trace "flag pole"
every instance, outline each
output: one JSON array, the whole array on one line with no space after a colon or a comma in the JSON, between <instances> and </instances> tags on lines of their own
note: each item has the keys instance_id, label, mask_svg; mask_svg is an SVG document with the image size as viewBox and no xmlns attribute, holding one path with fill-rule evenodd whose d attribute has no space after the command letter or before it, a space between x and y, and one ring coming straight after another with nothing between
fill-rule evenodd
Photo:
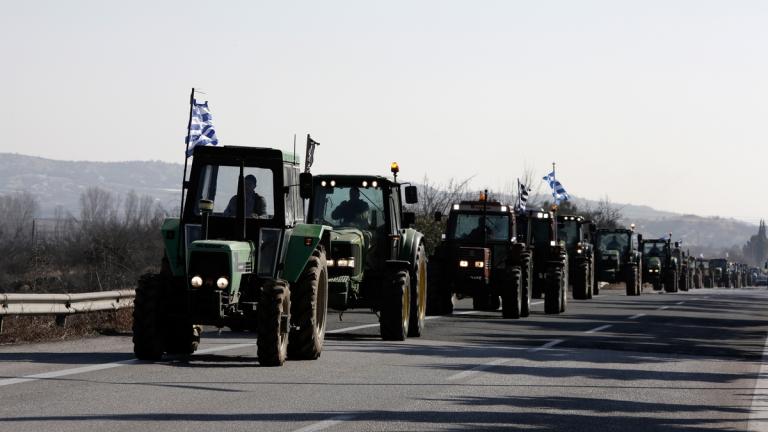
<instances>
[{"instance_id":1,"label":"flag pole","mask_svg":"<svg viewBox=\"0 0 768 432\"><path fill-rule=\"evenodd\" d=\"M187 183L186 179L188 164L188 158L187 153L190 145L189 141L191 133L191 126L193 113L195 90L193 86L190 95L190 103L188 123L187 134L185 141L186 143L186 147L184 157L184 166L182 182L179 218L179 228L182 229L181 221L183 220L184 206L184 195ZM183 242L184 235L181 231L178 236L177 258L176 261L178 263L182 261L185 256L183 252Z\"/></svg>"},{"instance_id":2,"label":"flag pole","mask_svg":"<svg viewBox=\"0 0 768 432\"><path fill-rule=\"evenodd\" d=\"M184 194L186 186L186 179L188 164L188 158L187 154L189 150L189 141L191 133L191 126L193 113L195 89L192 87L190 95L190 102L187 135L185 140L186 144L183 175L181 192L180 213L179 219L183 219L184 201Z\"/></svg>"}]
</instances>

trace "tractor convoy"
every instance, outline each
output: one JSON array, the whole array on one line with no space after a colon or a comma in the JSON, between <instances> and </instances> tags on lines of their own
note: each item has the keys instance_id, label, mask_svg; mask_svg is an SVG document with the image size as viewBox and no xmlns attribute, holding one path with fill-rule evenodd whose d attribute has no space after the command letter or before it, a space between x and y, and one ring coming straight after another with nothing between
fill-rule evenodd
<instances>
[{"instance_id":1,"label":"tractor convoy","mask_svg":"<svg viewBox=\"0 0 768 432\"><path fill-rule=\"evenodd\" d=\"M380 338L395 342L424 335L428 315L452 315L458 299L472 298L472 309L490 314L500 309L502 319L522 319L532 314L532 299L543 299L544 314L566 313L569 298L587 301L600 294L605 284L623 284L627 296L639 296L647 283L654 291L675 292L698 288L739 287L757 284L762 271L724 258L696 258L671 237L645 239L631 228L604 228L577 214L559 213L557 204L545 209L506 204L483 193L476 199L452 203L419 223L442 228L442 238L432 244L417 228L415 213L408 209L419 201L416 186L398 182L399 165L391 163L391 175L310 174L316 143L308 137L305 165L302 171L296 154L274 149L226 146L195 146L189 176L183 180L183 199L179 217L165 219L160 232L165 246L159 272L142 275L136 290L133 329L134 353L139 360L157 361L166 356L188 356L196 351L205 326L252 332L255 336L258 362L264 366L281 366L287 359L314 360L322 354L329 309L341 314L351 309L367 309L378 315ZM554 190L561 186L554 178L554 171L546 178Z\"/></svg>"}]
</instances>

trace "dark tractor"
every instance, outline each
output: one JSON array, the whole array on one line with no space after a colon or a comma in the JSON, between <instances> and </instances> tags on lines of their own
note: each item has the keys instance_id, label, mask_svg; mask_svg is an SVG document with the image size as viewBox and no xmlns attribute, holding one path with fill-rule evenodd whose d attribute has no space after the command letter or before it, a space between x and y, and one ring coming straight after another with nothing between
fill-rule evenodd
<instances>
[{"instance_id":1,"label":"dark tractor","mask_svg":"<svg viewBox=\"0 0 768 432\"><path fill-rule=\"evenodd\" d=\"M731 288L730 262L728 260L723 258L719 259L711 259L709 262L711 271L713 275L713 287Z\"/></svg>"},{"instance_id":2,"label":"dark tractor","mask_svg":"<svg viewBox=\"0 0 768 432\"><path fill-rule=\"evenodd\" d=\"M673 260L677 261L678 271L678 289L681 291L689 291L690 288L689 283L691 279L689 272L688 261L688 256L685 251L682 250L680 242L674 242L672 252Z\"/></svg>"},{"instance_id":3,"label":"dark tractor","mask_svg":"<svg viewBox=\"0 0 768 432\"><path fill-rule=\"evenodd\" d=\"M303 218L303 200L311 190L311 173L300 174L296 157L278 150L263 148L199 146L195 148L189 181L185 182L186 201L181 218L167 218L162 226L165 254L159 274L147 274L141 277L136 292L133 329L134 353L141 360L160 360L163 354L188 355L196 351L202 325L249 329L256 333L258 362L264 366L279 366L287 359L317 359L322 351L326 325L328 275L326 266L331 227L305 224Z\"/></svg>"},{"instance_id":4,"label":"dark tractor","mask_svg":"<svg viewBox=\"0 0 768 432\"><path fill-rule=\"evenodd\" d=\"M383 176L365 175L318 175L313 179L314 190L309 207L308 220L316 224L331 226L330 249L335 259L329 262L329 307L341 312L355 308L368 308L379 314L381 339L398 341L421 336L425 325L427 293L427 257L423 235L411 227L416 219L414 213L404 212L401 200L401 184L396 181L397 164L392 164L392 171L395 175L394 181ZM403 187L406 204L417 203L416 186Z\"/></svg>"},{"instance_id":5,"label":"dark tractor","mask_svg":"<svg viewBox=\"0 0 768 432\"><path fill-rule=\"evenodd\" d=\"M572 285L572 294L574 299L589 299L593 298L594 274L594 249L590 239L595 230L595 225L580 216L566 215L558 215L557 219L559 239L564 242L569 257L568 278Z\"/></svg>"},{"instance_id":6,"label":"dark tractor","mask_svg":"<svg viewBox=\"0 0 768 432\"><path fill-rule=\"evenodd\" d=\"M673 245L670 238L659 238L657 239L644 239L641 243L644 265L644 280L652 285L654 290L658 291L663 288L666 292L678 292L680 275L679 264L679 254L673 250Z\"/></svg>"},{"instance_id":7,"label":"dark tractor","mask_svg":"<svg viewBox=\"0 0 768 432\"><path fill-rule=\"evenodd\" d=\"M502 307L502 317L514 319L527 316L530 312L530 277L532 269L531 255L525 244L516 240L516 220L512 209L495 201L487 201L484 193L479 201L464 201L451 207L443 239L430 259L429 315L449 315L453 310L453 297L472 297L474 310L492 311ZM434 219L438 220L443 216L437 212Z\"/></svg>"},{"instance_id":8,"label":"dark tractor","mask_svg":"<svg viewBox=\"0 0 768 432\"><path fill-rule=\"evenodd\" d=\"M527 245L532 257L532 268L530 280L531 298L540 298L544 294L544 309L546 314L557 314L565 312L567 301L569 259L565 245L559 241L558 234L556 213L552 211L536 210L530 209L517 213L517 241Z\"/></svg>"},{"instance_id":9,"label":"dark tractor","mask_svg":"<svg viewBox=\"0 0 768 432\"><path fill-rule=\"evenodd\" d=\"M714 273L711 268L709 260L702 258L697 258L696 261L698 272L699 270L701 280L700 285L701 288L710 288L714 287Z\"/></svg>"},{"instance_id":10,"label":"dark tractor","mask_svg":"<svg viewBox=\"0 0 768 432\"><path fill-rule=\"evenodd\" d=\"M625 283L627 296L633 296L640 295L642 290L643 265L640 252L638 250L638 241L642 242L642 235L635 236L633 229L597 229L594 236L595 246L595 283L594 290L595 294L599 294L599 282L618 283Z\"/></svg>"}]
</instances>

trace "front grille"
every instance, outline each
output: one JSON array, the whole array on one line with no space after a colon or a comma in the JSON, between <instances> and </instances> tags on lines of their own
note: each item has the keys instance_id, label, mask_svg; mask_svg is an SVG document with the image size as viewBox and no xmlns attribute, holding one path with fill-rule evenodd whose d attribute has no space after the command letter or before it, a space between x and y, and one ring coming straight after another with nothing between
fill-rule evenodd
<instances>
[{"instance_id":1,"label":"front grille","mask_svg":"<svg viewBox=\"0 0 768 432\"><path fill-rule=\"evenodd\" d=\"M226 277L231 280L229 258L229 254L223 252L201 251L194 251L190 253L189 273L189 277L200 276L203 280L203 288L214 288L217 279L221 277Z\"/></svg>"}]
</instances>

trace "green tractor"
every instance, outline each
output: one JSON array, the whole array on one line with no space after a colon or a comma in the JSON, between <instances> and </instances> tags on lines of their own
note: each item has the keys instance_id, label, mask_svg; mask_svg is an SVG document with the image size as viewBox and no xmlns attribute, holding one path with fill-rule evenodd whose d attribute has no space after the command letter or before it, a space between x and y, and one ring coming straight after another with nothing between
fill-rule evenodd
<instances>
[{"instance_id":1,"label":"green tractor","mask_svg":"<svg viewBox=\"0 0 768 432\"><path fill-rule=\"evenodd\" d=\"M724 258L719 258L717 259L710 259L709 264L710 264L710 268L713 274L713 287L732 288L731 279L731 269L729 260Z\"/></svg>"},{"instance_id":2,"label":"green tractor","mask_svg":"<svg viewBox=\"0 0 768 432\"><path fill-rule=\"evenodd\" d=\"M422 334L425 324L427 293L427 261L425 240L422 234L411 227L415 221L415 213L404 212L401 200L401 184L397 182L398 165L392 163L393 181L383 176L365 175L318 175L313 179L314 189L309 205L308 220L321 226L331 226L330 251L335 259L329 262L329 307L341 312L354 308L369 308L379 314L381 338L385 340L404 340L408 337L417 337ZM417 191L415 186L406 186L404 190L405 202L409 204L417 203Z\"/></svg>"},{"instance_id":3,"label":"green tractor","mask_svg":"<svg viewBox=\"0 0 768 432\"><path fill-rule=\"evenodd\" d=\"M594 250L591 240L591 235L595 232L596 226L580 216L568 215L558 215L557 218L559 239L564 241L569 257L568 277L572 284L572 294L574 299L589 299L593 298L594 274Z\"/></svg>"},{"instance_id":4,"label":"green tractor","mask_svg":"<svg viewBox=\"0 0 768 432\"><path fill-rule=\"evenodd\" d=\"M477 201L464 201L451 207L443 237L430 260L430 280L428 307L428 315L445 315L453 313L453 296L472 297L474 310L495 311L501 306L503 318L515 319L528 316L530 312L529 284L532 267L530 253L525 244L516 240L515 216L511 208L496 201L488 200L486 193ZM435 215L436 222L442 219L442 214L438 211Z\"/></svg>"},{"instance_id":5,"label":"green tractor","mask_svg":"<svg viewBox=\"0 0 768 432\"><path fill-rule=\"evenodd\" d=\"M697 258L696 261L697 271L700 276L699 277L700 282L697 283L699 288L710 288L714 287L714 273L710 265L709 260L702 258Z\"/></svg>"},{"instance_id":6,"label":"green tractor","mask_svg":"<svg viewBox=\"0 0 768 432\"><path fill-rule=\"evenodd\" d=\"M640 251L638 249L638 243L643 241L641 235L634 236L634 229L612 229L602 228L595 231L594 238L596 251L595 252L595 286L593 287L595 294L599 294L599 282L618 283L623 282L626 286L626 295L631 296L640 295L642 291L643 273L643 264Z\"/></svg>"},{"instance_id":7,"label":"green tractor","mask_svg":"<svg viewBox=\"0 0 768 432\"><path fill-rule=\"evenodd\" d=\"M646 239L641 241L641 245L643 253L644 269L644 277L646 281L652 284L654 290L659 291L663 288L666 292L678 292L679 288L680 269L679 264L679 253L675 252L670 238L660 238L656 239Z\"/></svg>"},{"instance_id":8,"label":"green tractor","mask_svg":"<svg viewBox=\"0 0 768 432\"><path fill-rule=\"evenodd\" d=\"M569 257L565 245L558 240L557 218L555 211L529 209L518 212L517 217L517 241L525 244L531 252L532 266L530 281L531 298L541 298L544 294L544 309L546 314L557 314L565 312L567 303Z\"/></svg>"},{"instance_id":9,"label":"green tractor","mask_svg":"<svg viewBox=\"0 0 768 432\"><path fill-rule=\"evenodd\" d=\"M681 246L681 242L674 242L674 246L672 250L672 255L677 264L678 270L678 289L681 291L689 291L690 288L689 283L691 279L690 277L688 263L688 256L685 251L682 250Z\"/></svg>"},{"instance_id":10,"label":"green tractor","mask_svg":"<svg viewBox=\"0 0 768 432\"><path fill-rule=\"evenodd\" d=\"M249 329L256 333L258 362L264 366L281 366L286 359L317 359L321 353L325 336L328 280L327 265L331 227L304 223L303 199L311 195L311 173L301 173L296 158L279 150L265 148L198 146L195 150L189 180L184 182L186 201L180 218L167 218L161 228L165 251L160 273L141 276L136 292L133 328L134 353L139 360L158 361L165 355L190 355L196 350L203 325Z\"/></svg>"}]
</instances>

